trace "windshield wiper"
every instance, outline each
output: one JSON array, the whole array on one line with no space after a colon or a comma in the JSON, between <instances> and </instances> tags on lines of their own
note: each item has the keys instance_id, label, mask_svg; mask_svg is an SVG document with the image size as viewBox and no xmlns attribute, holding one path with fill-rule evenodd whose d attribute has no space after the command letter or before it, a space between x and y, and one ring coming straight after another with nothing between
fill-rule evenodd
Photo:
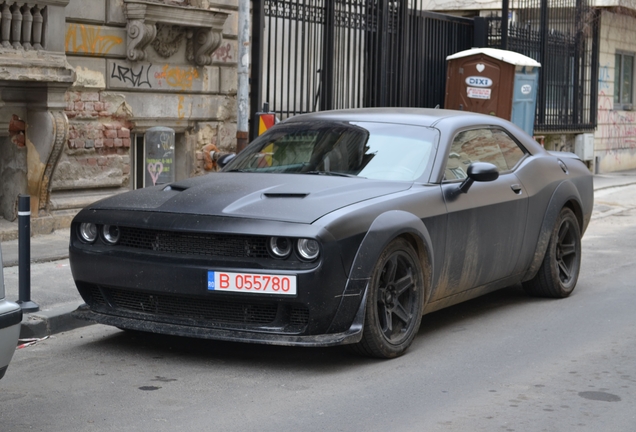
<instances>
[{"instance_id":1,"label":"windshield wiper","mask_svg":"<svg viewBox=\"0 0 636 432\"><path fill-rule=\"evenodd\" d=\"M359 177L356 175L338 172L328 171L319 171L315 170L313 171L302 172L302 174L321 175L331 176L348 177Z\"/></svg>"}]
</instances>

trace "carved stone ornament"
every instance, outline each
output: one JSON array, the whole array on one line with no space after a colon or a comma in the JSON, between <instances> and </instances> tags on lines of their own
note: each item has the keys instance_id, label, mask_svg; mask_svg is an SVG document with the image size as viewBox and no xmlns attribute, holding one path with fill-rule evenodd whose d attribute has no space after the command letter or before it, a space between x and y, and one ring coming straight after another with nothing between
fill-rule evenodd
<instances>
[{"instance_id":1,"label":"carved stone ornament","mask_svg":"<svg viewBox=\"0 0 636 432\"><path fill-rule=\"evenodd\" d=\"M40 190L39 205L39 210L45 209L49 203L51 192L51 181L53 174L61 155L64 146L68 139L69 125L68 119L66 115L63 111L50 111L51 119L53 126L53 144L42 179Z\"/></svg>"},{"instance_id":2,"label":"carved stone ornament","mask_svg":"<svg viewBox=\"0 0 636 432\"><path fill-rule=\"evenodd\" d=\"M160 56L164 58L169 58L178 50L185 35L184 30L179 26L159 24L156 25L157 31L156 38L152 41L151 45Z\"/></svg>"},{"instance_id":3,"label":"carved stone ornament","mask_svg":"<svg viewBox=\"0 0 636 432\"><path fill-rule=\"evenodd\" d=\"M200 66L209 65L212 61L212 54L220 45L222 41L222 29L229 14L219 10L170 5L140 0L124 0L128 36L127 51L127 58L132 61L141 61L147 57L145 50L148 45L152 44L158 54L164 57L169 57L176 51L181 40L171 39L171 31L164 31L166 27L177 26L182 27L188 37L188 44L193 47L188 46L189 60Z\"/></svg>"}]
</instances>

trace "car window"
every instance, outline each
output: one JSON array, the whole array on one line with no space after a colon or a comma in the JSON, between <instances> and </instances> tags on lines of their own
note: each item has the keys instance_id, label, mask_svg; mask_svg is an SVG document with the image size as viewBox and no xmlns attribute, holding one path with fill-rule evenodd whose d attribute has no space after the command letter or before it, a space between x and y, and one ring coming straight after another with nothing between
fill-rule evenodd
<instances>
[{"instance_id":1,"label":"car window","mask_svg":"<svg viewBox=\"0 0 636 432\"><path fill-rule=\"evenodd\" d=\"M223 171L273 172L282 173L347 175L375 179L413 181L421 177L432 161L438 138L438 132L434 129L418 126L384 123L354 122L313 121L311 122L293 122L277 126L258 138L225 167Z\"/></svg>"},{"instance_id":2,"label":"car window","mask_svg":"<svg viewBox=\"0 0 636 432\"><path fill-rule=\"evenodd\" d=\"M500 129L483 128L464 131L457 134L452 143L446 166L444 180L453 180L466 178L466 172L469 165L474 162L487 162L495 165L501 173L513 169L526 153L507 133Z\"/></svg>"}]
</instances>

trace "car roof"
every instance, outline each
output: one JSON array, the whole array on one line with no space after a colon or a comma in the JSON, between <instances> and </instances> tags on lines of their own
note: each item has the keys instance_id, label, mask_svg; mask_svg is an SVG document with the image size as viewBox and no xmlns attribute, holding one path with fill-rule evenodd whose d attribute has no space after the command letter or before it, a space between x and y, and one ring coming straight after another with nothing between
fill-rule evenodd
<instances>
[{"instance_id":1,"label":"car roof","mask_svg":"<svg viewBox=\"0 0 636 432\"><path fill-rule=\"evenodd\" d=\"M422 108L360 108L356 109L322 111L298 115L290 118L284 122L310 121L317 120L346 121L363 121L408 124L420 126L433 126L442 119L446 119L459 117L469 121L473 121L477 123L499 123L495 117L470 112L440 109Z\"/></svg>"},{"instance_id":2,"label":"car roof","mask_svg":"<svg viewBox=\"0 0 636 432\"><path fill-rule=\"evenodd\" d=\"M530 136L516 125L504 119L495 116L464 111L424 108L384 108L363 108L339 110L329 110L297 115L289 118L282 123L286 124L300 122L321 120L326 121L349 121L403 124L426 127L435 127L443 133L450 133L461 129L484 126L495 126L503 128L514 134L519 141L533 154L543 153L544 149Z\"/></svg>"}]
</instances>

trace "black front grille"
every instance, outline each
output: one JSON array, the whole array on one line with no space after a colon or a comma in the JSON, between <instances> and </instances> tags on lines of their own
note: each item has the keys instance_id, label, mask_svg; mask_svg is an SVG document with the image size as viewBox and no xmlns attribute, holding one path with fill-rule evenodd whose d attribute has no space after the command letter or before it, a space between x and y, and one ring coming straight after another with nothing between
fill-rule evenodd
<instances>
[{"instance_id":1,"label":"black front grille","mask_svg":"<svg viewBox=\"0 0 636 432\"><path fill-rule=\"evenodd\" d=\"M221 257L250 258L270 258L266 245L267 237L231 235L225 235L198 233L185 233L125 227L120 228L121 235L119 244L126 247L149 250L164 253L180 255L191 255Z\"/></svg>"},{"instance_id":2,"label":"black front grille","mask_svg":"<svg viewBox=\"0 0 636 432\"><path fill-rule=\"evenodd\" d=\"M198 325L232 324L251 325L270 325L279 327L289 325L297 328L306 326L309 320L309 312L307 308L301 305L292 305L273 302L260 303L251 301L242 301L196 298L159 294L154 294L111 288L92 286L91 291L91 306L110 308L110 305L116 310L144 313L161 317L192 320L196 321Z\"/></svg>"}]
</instances>

